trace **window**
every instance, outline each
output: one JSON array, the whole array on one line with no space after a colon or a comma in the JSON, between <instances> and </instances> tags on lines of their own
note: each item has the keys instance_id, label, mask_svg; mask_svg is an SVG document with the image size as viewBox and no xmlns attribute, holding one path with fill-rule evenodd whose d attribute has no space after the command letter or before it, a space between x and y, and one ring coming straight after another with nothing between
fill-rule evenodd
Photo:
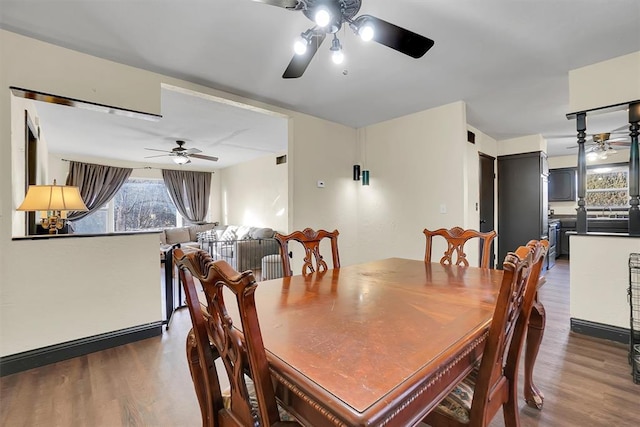
<instances>
[{"instance_id":1,"label":"window","mask_svg":"<svg viewBox=\"0 0 640 427\"><path fill-rule=\"evenodd\" d=\"M627 165L622 166L604 167L589 169L587 171L586 194L586 206L592 208L620 208L627 209L629 206L629 187L628 180L629 170Z\"/></svg>"},{"instance_id":2,"label":"window","mask_svg":"<svg viewBox=\"0 0 640 427\"><path fill-rule=\"evenodd\" d=\"M82 233L97 234L102 233L161 229L167 227L181 226L182 220L169 196L163 181L156 179L129 178L110 202L92 214L80 220L74 222L74 233Z\"/></svg>"}]
</instances>

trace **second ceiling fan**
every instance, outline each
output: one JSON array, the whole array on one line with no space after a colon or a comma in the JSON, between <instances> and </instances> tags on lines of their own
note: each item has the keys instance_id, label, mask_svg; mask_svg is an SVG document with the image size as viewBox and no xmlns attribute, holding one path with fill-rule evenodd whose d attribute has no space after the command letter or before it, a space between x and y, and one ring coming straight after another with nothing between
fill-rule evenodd
<instances>
[{"instance_id":1,"label":"second ceiling fan","mask_svg":"<svg viewBox=\"0 0 640 427\"><path fill-rule=\"evenodd\" d=\"M191 163L190 157L195 158L212 161L218 161L218 157L200 154L202 151L196 148L184 148L185 140L177 140L176 142L177 146L170 151L150 148L145 148L146 150L163 152L164 154L149 156L144 158L151 158L167 156L173 157L174 163L181 165Z\"/></svg>"},{"instance_id":2,"label":"second ceiling fan","mask_svg":"<svg viewBox=\"0 0 640 427\"><path fill-rule=\"evenodd\" d=\"M305 16L317 25L303 32L295 43L295 54L284 73L283 78L297 78L302 76L327 34L333 34L331 48L333 61L339 64L343 61L342 46L336 34L345 23L364 40L372 40L414 58L420 58L434 45L434 41L421 35L370 15L364 15L356 16L361 6L361 0L252 0L294 11L302 11Z\"/></svg>"}]
</instances>

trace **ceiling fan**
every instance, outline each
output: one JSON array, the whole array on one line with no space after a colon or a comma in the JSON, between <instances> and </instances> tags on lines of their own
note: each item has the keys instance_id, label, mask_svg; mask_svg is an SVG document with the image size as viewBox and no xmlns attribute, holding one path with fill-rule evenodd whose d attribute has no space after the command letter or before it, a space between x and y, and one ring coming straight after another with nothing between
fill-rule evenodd
<instances>
[{"instance_id":1,"label":"ceiling fan","mask_svg":"<svg viewBox=\"0 0 640 427\"><path fill-rule=\"evenodd\" d=\"M631 142L624 138L617 138L611 139L611 133L600 133L593 135L591 141L584 143L587 147L585 151L587 160L607 159L609 155L616 154L615 147L629 147ZM574 149L578 146L566 147L569 149Z\"/></svg>"},{"instance_id":2,"label":"ceiling fan","mask_svg":"<svg viewBox=\"0 0 640 427\"><path fill-rule=\"evenodd\" d=\"M362 0L252 0L294 11L302 11L305 16L317 25L303 32L294 44L295 55L284 72L282 77L286 79L301 77L328 33L334 35L331 43L332 59L334 63L341 64L344 58L340 41L337 37L337 33L345 23L365 41L372 40L414 58L420 58L434 45L434 41L411 31L370 15L362 15L355 17L360 9Z\"/></svg>"},{"instance_id":3,"label":"ceiling fan","mask_svg":"<svg viewBox=\"0 0 640 427\"><path fill-rule=\"evenodd\" d=\"M191 162L190 157L206 160L213 161L218 161L218 157L211 156L200 154L198 154L202 151L196 148L191 148L187 149L183 147L186 141L182 140L177 140L176 143L178 146L169 151L149 148L145 148L146 150L155 151L159 151L168 154L164 154L144 157L147 158L152 158L165 156L169 156L173 157L173 161L177 164L181 165L186 164Z\"/></svg>"}]
</instances>

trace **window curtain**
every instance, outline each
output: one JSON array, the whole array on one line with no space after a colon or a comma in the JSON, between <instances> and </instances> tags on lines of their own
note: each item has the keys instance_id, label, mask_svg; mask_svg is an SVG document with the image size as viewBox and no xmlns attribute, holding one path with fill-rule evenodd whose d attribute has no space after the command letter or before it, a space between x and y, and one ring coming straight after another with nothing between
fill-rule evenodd
<instances>
[{"instance_id":1,"label":"window curtain","mask_svg":"<svg viewBox=\"0 0 640 427\"><path fill-rule=\"evenodd\" d=\"M176 170L169 170L163 169L162 174L165 185L167 188L170 196L178 211L184 218L193 223L204 223L208 210L211 185L211 172L200 172Z\"/></svg>"},{"instance_id":2,"label":"window curtain","mask_svg":"<svg viewBox=\"0 0 640 427\"><path fill-rule=\"evenodd\" d=\"M88 210L83 212L75 211L69 212L68 219L72 221L81 219L89 215L103 206L111 200L126 181L132 173L132 168L123 168L71 161L67 178L66 184L79 187L80 194Z\"/></svg>"}]
</instances>

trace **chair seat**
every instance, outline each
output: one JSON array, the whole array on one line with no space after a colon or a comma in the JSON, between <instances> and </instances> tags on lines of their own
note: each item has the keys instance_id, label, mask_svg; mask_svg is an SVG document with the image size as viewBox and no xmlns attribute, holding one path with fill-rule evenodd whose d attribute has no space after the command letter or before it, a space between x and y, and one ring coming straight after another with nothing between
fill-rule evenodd
<instances>
[{"instance_id":1,"label":"chair seat","mask_svg":"<svg viewBox=\"0 0 640 427\"><path fill-rule=\"evenodd\" d=\"M466 424L470 423L470 414L478 372L481 364L476 363L473 370L459 383L455 387L447 396L445 399L440 402L435 411L454 419L461 423Z\"/></svg>"},{"instance_id":2,"label":"chair seat","mask_svg":"<svg viewBox=\"0 0 640 427\"><path fill-rule=\"evenodd\" d=\"M258 403L254 386L253 382L250 378L245 375L245 379L249 396L250 402L252 407L257 414ZM295 417L294 417L288 412L278 404L278 410L281 421L286 422L293 422L293 425L299 425ZM226 409L230 409L231 401L231 393L230 388L226 388L222 393L223 404Z\"/></svg>"}]
</instances>

